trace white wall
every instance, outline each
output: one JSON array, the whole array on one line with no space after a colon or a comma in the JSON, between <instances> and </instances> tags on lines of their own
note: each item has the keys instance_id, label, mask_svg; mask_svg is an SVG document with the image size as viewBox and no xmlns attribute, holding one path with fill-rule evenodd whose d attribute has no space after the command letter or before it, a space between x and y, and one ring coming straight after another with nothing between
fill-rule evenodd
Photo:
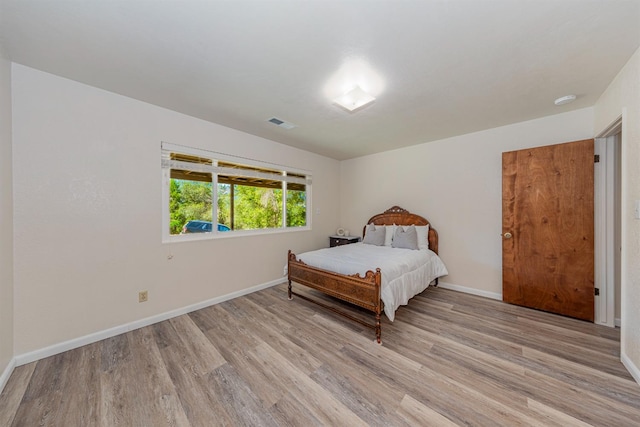
<instances>
[{"instance_id":1,"label":"white wall","mask_svg":"<svg viewBox=\"0 0 640 427\"><path fill-rule=\"evenodd\" d=\"M299 251L325 246L338 223L339 162L303 151L22 66L13 63L14 203L15 250L15 354L21 354L282 278L288 248ZM320 209L321 215L313 215L313 230L248 237L168 244L161 243L161 141L187 145L276 163L313 171L313 213ZM141 304L137 301L138 290L149 290L149 301Z\"/></svg>"},{"instance_id":2,"label":"white wall","mask_svg":"<svg viewBox=\"0 0 640 427\"><path fill-rule=\"evenodd\" d=\"M0 44L0 392L2 389L4 377L3 372L9 373L8 367L13 358L13 327L14 323L13 296L13 204L12 181L12 150L11 131L12 127L11 110L11 64L5 57Z\"/></svg>"},{"instance_id":3,"label":"white wall","mask_svg":"<svg viewBox=\"0 0 640 427\"><path fill-rule=\"evenodd\" d=\"M622 213L621 224L622 228L621 319L622 360L632 373L637 381L640 382L640 220L634 218L634 200L640 200L640 48L620 72L595 105L595 133L602 132L621 115L623 120L622 133Z\"/></svg>"},{"instance_id":4,"label":"white wall","mask_svg":"<svg viewBox=\"0 0 640 427\"><path fill-rule=\"evenodd\" d=\"M350 160L342 162L341 209L342 226L361 233L363 224L374 214L396 205L426 217L438 231L440 254L451 273L441 281L446 284L463 287L482 295L501 298L501 172L502 152L531 147L593 138L593 108L580 110L507 126Z\"/></svg>"}]
</instances>

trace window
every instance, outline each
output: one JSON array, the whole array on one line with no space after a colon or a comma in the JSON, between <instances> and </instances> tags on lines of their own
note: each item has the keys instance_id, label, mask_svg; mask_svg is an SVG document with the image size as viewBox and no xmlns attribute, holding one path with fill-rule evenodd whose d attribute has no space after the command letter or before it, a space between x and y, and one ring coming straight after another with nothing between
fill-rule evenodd
<instances>
[{"instance_id":1,"label":"window","mask_svg":"<svg viewBox=\"0 0 640 427\"><path fill-rule=\"evenodd\" d=\"M311 175L307 172L254 160L240 158L213 152L162 143L162 163L164 187L163 200L163 240L185 239L184 234L203 236L227 236L240 233L301 229L309 226Z\"/></svg>"}]
</instances>

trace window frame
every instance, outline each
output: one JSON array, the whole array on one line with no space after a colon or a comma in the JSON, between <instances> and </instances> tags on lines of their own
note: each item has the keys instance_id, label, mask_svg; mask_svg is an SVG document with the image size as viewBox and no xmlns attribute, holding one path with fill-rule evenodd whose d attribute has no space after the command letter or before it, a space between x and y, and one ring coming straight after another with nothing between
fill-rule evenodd
<instances>
[{"instance_id":1,"label":"window frame","mask_svg":"<svg viewBox=\"0 0 640 427\"><path fill-rule=\"evenodd\" d=\"M162 203L162 243L193 241L230 238L257 235L285 233L301 231L308 231L312 229L312 173L306 170L238 156L165 142L161 142ZM170 234L170 213L169 209L170 199L171 169L177 162L170 159L170 153L175 153L188 156L195 156L211 160L211 165L194 163L189 170L212 172L212 223L217 223L218 187L219 163L230 163L249 167L260 168L278 171L282 177L282 197L281 206L283 210L282 223L279 228L270 228L246 230L235 230L220 232L213 226L211 232L202 233ZM286 227L287 195L287 173L299 176L304 176L306 207L306 226Z\"/></svg>"}]
</instances>

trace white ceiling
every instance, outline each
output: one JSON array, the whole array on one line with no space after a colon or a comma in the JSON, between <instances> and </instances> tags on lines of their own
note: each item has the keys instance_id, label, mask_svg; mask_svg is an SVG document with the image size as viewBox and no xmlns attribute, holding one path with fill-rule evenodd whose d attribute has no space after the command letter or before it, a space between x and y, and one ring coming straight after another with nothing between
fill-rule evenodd
<instances>
[{"instance_id":1,"label":"white ceiling","mask_svg":"<svg viewBox=\"0 0 640 427\"><path fill-rule=\"evenodd\" d=\"M419 1L311 0L205 1L117 0L0 0L0 42L12 61L296 147L341 160L592 106L640 44L640 0L423 0ZM325 96L326 86L345 62L354 59L368 64L379 77L378 88L384 87L373 104L352 114L336 106ZM573 103L556 108L554 98L573 93L579 98ZM298 126L289 131L265 121L274 116Z\"/></svg>"}]
</instances>

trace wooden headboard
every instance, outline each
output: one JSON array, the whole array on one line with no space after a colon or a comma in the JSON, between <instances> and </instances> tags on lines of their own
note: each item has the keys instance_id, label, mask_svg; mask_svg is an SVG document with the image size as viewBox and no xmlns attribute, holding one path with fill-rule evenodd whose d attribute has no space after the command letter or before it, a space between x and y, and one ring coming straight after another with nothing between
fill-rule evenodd
<instances>
[{"instance_id":1,"label":"wooden headboard","mask_svg":"<svg viewBox=\"0 0 640 427\"><path fill-rule=\"evenodd\" d=\"M375 215L368 220L367 224L384 225L415 225L417 226L430 225L428 234L429 249L438 254L438 236L437 232L430 224L428 220L416 214L411 213L403 208L397 206L393 206L382 213ZM363 238L366 230L366 224L363 231Z\"/></svg>"}]
</instances>

